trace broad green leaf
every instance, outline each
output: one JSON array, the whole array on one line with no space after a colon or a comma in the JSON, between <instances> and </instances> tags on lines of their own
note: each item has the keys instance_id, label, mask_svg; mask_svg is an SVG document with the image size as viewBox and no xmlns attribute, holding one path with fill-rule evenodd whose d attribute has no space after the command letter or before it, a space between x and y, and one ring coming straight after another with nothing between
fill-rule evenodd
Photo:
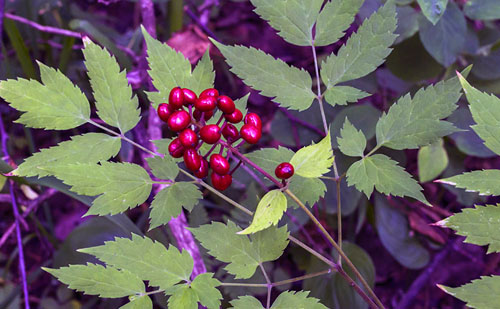
<instances>
[{"instance_id":1,"label":"broad green leaf","mask_svg":"<svg viewBox=\"0 0 500 309\"><path fill-rule=\"evenodd\" d=\"M329 45L338 41L344 35L344 31L346 31L353 22L357 13L364 1L365 0L332 0L327 2L317 17L315 37L314 40L314 45L321 46Z\"/></svg>"},{"instance_id":2,"label":"broad green leaf","mask_svg":"<svg viewBox=\"0 0 500 309\"><path fill-rule=\"evenodd\" d=\"M363 157L366 146L366 139L362 131L355 128L350 122L348 118L345 118L344 126L341 130L341 136L337 138L339 148L345 155L353 157Z\"/></svg>"},{"instance_id":3,"label":"broad green leaf","mask_svg":"<svg viewBox=\"0 0 500 309\"><path fill-rule=\"evenodd\" d=\"M171 295L168 300L168 308L179 309L198 309L198 297L195 291L188 286L189 285L181 284L175 286L167 291L167 295Z\"/></svg>"},{"instance_id":4,"label":"broad green leaf","mask_svg":"<svg viewBox=\"0 0 500 309\"><path fill-rule=\"evenodd\" d=\"M477 20L494 20L500 18L500 2L496 0L468 0L464 6L464 12L466 16L472 19Z\"/></svg>"},{"instance_id":5,"label":"broad green leaf","mask_svg":"<svg viewBox=\"0 0 500 309\"><path fill-rule=\"evenodd\" d=\"M239 309L264 309L264 308L259 300L252 296L241 296L237 299L230 301L230 303L233 307L230 308Z\"/></svg>"},{"instance_id":6,"label":"broad green leaf","mask_svg":"<svg viewBox=\"0 0 500 309\"><path fill-rule=\"evenodd\" d=\"M209 49L207 49L205 53L194 69L192 73L193 81L190 89L199 95L203 90L213 87L215 79L215 73L212 62L209 55Z\"/></svg>"},{"instance_id":7,"label":"broad green leaf","mask_svg":"<svg viewBox=\"0 0 500 309\"><path fill-rule=\"evenodd\" d=\"M464 208L461 213L458 213L439 222L439 225L443 225L456 231L457 234L466 237L465 242L483 246L488 245L488 252L486 253L500 252L500 239L497 238L496 235L500 227L500 205L495 205L477 206L476 204L475 208Z\"/></svg>"},{"instance_id":8,"label":"broad green leaf","mask_svg":"<svg viewBox=\"0 0 500 309\"><path fill-rule=\"evenodd\" d=\"M434 25L436 25L443 15L444 14L447 7L448 0L417 0L418 3L421 9L424 16Z\"/></svg>"},{"instance_id":9,"label":"broad green leaf","mask_svg":"<svg viewBox=\"0 0 500 309\"><path fill-rule=\"evenodd\" d=\"M151 142L155 145L156 149L156 151L166 156L170 156L168 149L169 144L171 143L173 139L167 138L163 138L165 139L152 140Z\"/></svg>"},{"instance_id":10,"label":"broad green leaf","mask_svg":"<svg viewBox=\"0 0 500 309\"><path fill-rule=\"evenodd\" d=\"M160 179L164 179L175 180L179 172L179 168L176 162L171 156L167 154L163 157L158 156L152 157L146 159L151 170L154 176Z\"/></svg>"},{"instance_id":11,"label":"broad green leaf","mask_svg":"<svg viewBox=\"0 0 500 309\"><path fill-rule=\"evenodd\" d=\"M438 141L431 144L420 148L418 154L418 166L420 182L426 182L434 179L438 176L445 170L448 165L448 156L443 144L443 140L439 139Z\"/></svg>"},{"instance_id":12,"label":"broad green leaf","mask_svg":"<svg viewBox=\"0 0 500 309\"><path fill-rule=\"evenodd\" d=\"M26 177L33 176L37 176L42 177L50 175L49 170L56 166L63 166L75 163L97 163L101 161L105 161L117 155L121 146L121 142L120 138L100 133L86 133L88 134L72 136L71 140L62 142L56 146L49 148L43 149L24 160L12 174Z\"/></svg>"},{"instance_id":13,"label":"broad green leaf","mask_svg":"<svg viewBox=\"0 0 500 309\"><path fill-rule=\"evenodd\" d=\"M306 1L300 0L251 0L252 4L257 8L254 11L270 24L273 28L277 30L279 35L291 44L302 46L313 45L312 28L315 23L321 8L323 0L310 0Z\"/></svg>"},{"instance_id":14,"label":"broad green leaf","mask_svg":"<svg viewBox=\"0 0 500 309\"><path fill-rule=\"evenodd\" d=\"M238 232L238 234L252 234L256 232L261 231L273 225L276 225L283 215L287 208L287 200L284 194L278 189L267 192L265 196L263 196L258 205L254 215L253 220L249 227L242 231Z\"/></svg>"},{"instance_id":15,"label":"broad green leaf","mask_svg":"<svg viewBox=\"0 0 500 309\"><path fill-rule=\"evenodd\" d=\"M353 105L343 108L340 112L336 114L330 129L332 140L332 148L338 148L337 138L340 136L340 132L345 122L346 117L358 129L362 131L367 140L372 139L375 135L375 131L376 125L382 113L381 111L369 104L367 105Z\"/></svg>"},{"instance_id":16,"label":"broad green leaf","mask_svg":"<svg viewBox=\"0 0 500 309\"><path fill-rule=\"evenodd\" d=\"M129 298L130 302L120 307L120 309L153 309L153 304L151 298L148 296L132 296Z\"/></svg>"},{"instance_id":17,"label":"broad green leaf","mask_svg":"<svg viewBox=\"0 0 500 309\"><path fill-rule=\"evenodd\" d=\"M327 307L320 303L318 299L312 297L308 297L310 291L297 291L299 292L291 291L287 291L282 293L281 293L271 306L271 309L285 309L296 308L319 309L327 309Z\"/></svg>"},{"instance_id":18,"label":"broad green leaf","mask_svg":"<svg viewBox=\"0 0 500 309\"><path fill-rule=\"evenodd\" d=\"M221 301L220 301L223 297L222 295L216 287L221 285L218 279L213 278L213 273L204 273L199 275L193 280L191 284L191 288L195 291L201 304L209 309L219 309L221 305Z\"/></svg>"},{"instance_id":19,"label":"broad green leaf","mask_svg":"<svg viewBox=\"0 0 500 309\"><path fill-rule=\"evenodd\" d=\"M171 219L180 215L183 207L188 210L191 211L202 197L202 195L197 186L192 183L186 182L177 182L161 190L155 197L151 205L151 212L149 216L150 220L150 230L164 224L167 224Z\"/></svg>"},{"instance_id":20,"label":"broad green leaf","mask_svg":"<svg viewBox=\"0 0 500 309\"><path fill-rule=\"evenodd\" d=\"M21 123L29 127L60 130L65 130L75 128L89 121L90 117L90 106L88 100L78 87L77 87L65 76L59 71L49 67L39 62L42 84L35 80L28 80L20 78L16 80L12 79L0 82L0 96L14 108L22 112L24 112L16 122Z\"/></svg>"},{"instance_id":21,"label":"broad green leaf","mask_svg":"<svg viewBox=\"0 0 500 309\"><path fill-rule=\"evenodd\" d=\"M460 75L459 78L470 106L469 106L473 119L477 124L471 127L485 142L485 146L500 156L500 100L496 96L484 93L474 88Z\"/></svg>"},{"instance_id":22,"label":"broad green leaf","mask_svg":"<svg viewBox=\"0 0 500 309\"><path fill-rule=\"evenodd\" d=\"M296 174L307 178L318 178L329 172L329 171L334 159L332 150L330 133L318 143L304 147L297 151L290 161L290 162L294 167Z\"/></svg>"},{"instance_id":23,"label":"broad green leaf","mask_svg":"<svg viewBox=\"0 0 500 309\"><path fill-rule=\"evenodd\" d=\"M371 195L374 188L379 192L387 195L400 196L406 196L414 198L425 204L430 205L421 191L421 186L401 167L397 163L386 156L381 154L377 154L370 157L366 157L358 161L351 165L347 172L347 179L349 186L355 185L358 190L364 192L368 199Z\"/></svg>"},{"instance_id":24,"label":"broad green leaf","mask_svg":"<svg viewBox=\"0 0 500 309\"><path fill-rule=\"evenodd\" d=\"M187 251L180 252L176 247L171 246L167 249L160 243L147 238L144 238L132 233L132 239L124 238L117 238L113 241L106 241L104 245L77 250L80 252L90 254L108 265L121 269L126 269L135 274L143 280L149 281L149 285L166 289L181 281L188 281L190 277L193 266L193 261L190 255Z\"/></svg>"},{"instance_id":25,"label":"broad green leaf","mask_svg":"<svg viewBox=\"0 0 500 309\"><path fill-rule=\"evenodd\" d=\"M73 164L62 166L58 165L46 170L61 180L66 184L72 186L71 191L84 195L93 196L100 195L93 202L91 207L85 215L99 215L116 214L144 203L151 193L152 183L148 173L139 165L128 163L119 163L103 162L100 164Z\"/></svg>"},{"instance_id":26,"label":"broad green leaf","mask_svg":"<svg viewBox=\"0 0 500 309\"><path fill-rule=\"evenodd\" d=\"M500 288L500 276L484 276L480 279L474 280L470 283L456 288L447 287L440 285L438 285L442 290L466 303L468 307L482 309L496 308L500 302L500 296L497 292Z\"/></svg>"},{"instance_id":27,"label":"broad green leaf","mask_svg":"<svg viewBox=\"0 0 500 309\"><path fill-rule=\"evenodd\" d=\"M393 43L396 37L394 33L396 26L396 14L394 4L388 3L381 8L369 18L365 20L356 33L351 36L347 41L345 45L341 47L337 55L332 54L322 63L321 72L321 77L325 85L330 88L341 82L356 79L364 76L370 73L383 63L385 58L389 55L391 48L389 48Z\"/></svg>"},{"instance_id":28,"label":"broad green leaf","mask_svg":"<svg viewBox=\"0 0 500 309\"><path fill-rule=\"evenodd\" d=\"M89 263L86 265L71 265L68 267L64 267L57 269L41 268L54 276L63 283L68 285L70 288L88 295L98 295L107 298L116 298L145 293L145 288L144 283L139 277L125 269L119 270L109 266L105 268L104 266Z\"/></svg>"},{"instance_id":29,"label":"broad green leaf","mask_svg":"<svg viewBox=\"0 0 500 309\"><path fill-rule=\"evenodd\" d=\"M324 94L326 100L329 104L333 106L338 105L347 105L347 103L358 102L356 101L371 95L368 93L353 87L347 86L334 86L327 89Z\"/></svg>"},{"instance_id":30,"label":"broad green leaf","mask_svg":"<svg viewBox=\"0 0 500 309\"><path fill-rule=\"evenodd\" d=\"M114 57L106 50L94 43L89 38L83 38L84 46L83 52L85 59L85 64L92 88L98 115L104 122L119 129L121 133L125 133L134 128L140 120L140 111L137 97L133 96L132 89L128 82L125 70L121 71L119 65Z\"/></svg>"},{"instance_id":31,"label":"broad green leaf","mask_svg":"<svg viewBox=\"0 0 500 309\"><path fill-rule=\"evenodd\" d=\"M257 267L261 263L275 260L281 256L288 243L288 233L286 227L277 228L273 227L267 229L249 236L236 234L242 230L232 222L228 220L227 224L216 222L191 229L197 240L207 249L209 254L215 257L216 259L229 264L224 269L234 275L238 279L247 279L253 276Z\"/></svg>"},{"instance_id":32,"label":"broad green leaf","mask_svg":"<svg viewBox=\"0 0 500 309\"><path fill-rule=\"evenodd\" d=\"M248 85L254 89L260 91L262 95L272 97L275 102L286 108L298 110L304 110L310 107L315 96L311 89L312 87L312 80L310 75L305 70L290 66L281 60L276 59L272 56L252 47L248 48L243 46L230 46L224 45L212 40L212 41L219 49L226 59L227 63L231 66L231 71L244 81Z\"/></svg>"},{"instance_id":33,"label":"broad green leaf","mask_svg":"<svg viewBox=\"0 0 500 309\"><path fill-rule=\"evenodd\" d=\"M455 186L455 187L465 189L468 191L478 192L482 195L493 195L497 196L500 195L500 170L492 169L488 170L474 171L466 173L448 178L439 180L437 182L443 183Z\"/></svg>"}]
</instances>

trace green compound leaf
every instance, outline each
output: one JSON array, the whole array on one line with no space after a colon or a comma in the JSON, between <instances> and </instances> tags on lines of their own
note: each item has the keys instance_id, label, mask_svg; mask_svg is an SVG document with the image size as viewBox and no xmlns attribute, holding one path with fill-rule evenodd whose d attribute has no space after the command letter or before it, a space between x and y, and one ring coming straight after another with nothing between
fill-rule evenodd
<instances>
[{"instance_id":1,"label":"green compound leaf","mask_svg":"<svg viewBox=\"0 0 500 309\"><path fill-rule=\"evenodd\" d=\"M358 190L365 193L369 199L375 187L378 192L388 195L399 196L406 196L414 198L429 206L431 206L422 193L422 187L401 167L397 165L397 162L382 154L377 154L370 157L366 157L358 161L351 165L347 172L347 181L350 186L355 185Z\"/></svg>"},{"instance_id":2,"label":"green compound leaf","mask_svg":"<svg viewBox=\"0 0 500 309\"><path fill-rule=\"evenodd\" d=\"M482 195L493 195L497 196L500 195L500 170L491 169L491 170L472 171L472 172L465 173L448 178L435 181L438 182L443 183L455 186L455 187L465 189L469 191L477 192Z\"/></svg>"},{"instance_id":3,"label":"green compound leaf","mask_svg":"<svg viewBox=\"0 0 500 309\"><path fill-rule=\"evenodd\" d=\"M307 178L318 178L329 172L331 166L334 160L330 134L330 131L327 136L320 141L319 143L304 147L297 151L290 161L290 162L294 167L296 174Z\"/></svg>"},{"instance_id":4,"label":"green compound leaf","mask_svg":"<svg viewBox=\"0 0 500 309\"><path fill-rule=\"evenodd\" d=\"M308 46L313 44L312 29L315 23L321 8L323 0L311 0L307 1L299 0L251 0L252 4L257 8L254 11L270 24L273 28L277 30L279 35L291 44L302 46Z\"/></svg>"},{"instance_id":5,"label":"green compound leaf","mask_svg":"<svg viewBox=\"0 0 500 309\"><path fill-rule=\"evenodd\" d=\"M319 309L327 309L327 307L320 303L319 304L319 299L311 297L306 297L309 295L309 291L297 291L299 292L291 291L287 291L280 294L271 307L271 309L283 309L296 308Z\"/></svg>"},{"instance_id":6,"label":"green compound leaf","mask_svg":"<svg viewBox=\"0 0 500 309\"><path fill-rule=\"evenodd\" d=\"M464 12L466 16L474 20L494 20L500 18L500 3L496 0L469 0L464 6Z\"/></svg>"},{"instance_id":7,"label":"green compound leaf","mask_svg":"<svg viewBox=\"0 0 500 309\"><path fill-rule=\"evenodd\" d=\"M166 294L170 296L168 300L168 308L181 309L181 308L186 309L198 309L198 297L196 294L196 292L187 285L183 284L180 284L173 287L166 291Z\"/></svg>"},{"instance_id":8,"label":"green compound leaf","mask_svg":"<svg viewBox=\"0 0 500 309\"><path fill-rule=\"evenodd\" d=\"M437 285L443 290L449 294L461 300L467 304L467 307L482 309L497 308L500 301L500 296L497 292L500 288L500 276L484 276L480 279L474 280L470 283L460 287L454 288Z\"/></svg>"},{"instance_id":9,"label":"green compound leaf","mask_svg":"<svg viewBox=\"0 0 500 309\"><path fill-rule=\"evenodd\" d=\"M108 265L121 269L126 269L135 274L143 280L149 281L149 285L166 289L181 281L188 281L193 267L193 261L190 255L187 251L180 252L176 247L170 246L168 249L160 243L152 240L146 237L144 238L132 233L132 239L124 238L117 238L113 241L106 241L104 245L77 250L80 252L90 254Z\"/></svg>"},{"instance_id":10,"label":"green compound leaf","mask_svg":"<svg viewBox=\"0 0 500 309\"><path fill-rule=\"evenodd\" d=\"M356 101L371 95L368 93L353 87L347 86L334 86L329 88L328 88L324 94L326 100L329 104L333 106L340 105L347 105L347 103L358 102Z\"/></svg>"},{"instance_id":11,"label":"green compound leaf","mask_svg":"<svg viewBox=\"0 0 500 309\"><path fill-rule=\"evenodd\" d=\"M207 249L209 254L215 257L216 259L229 264L224 269L234 275L238 279L247 279L252 277L260 263L276 260L281 256L288 243L288 233L286 227L271 227L263 231L248 236L236 234L242 230L232 222L228 220L227 225L219 222L214 222L191 230L201 245Z\"/></svg>"},{"instance_id":12,"label":"green compound leaf","mask_svg":"<svg viewBox=\"0 0 500 309\"><path fill-rule=\"evenodd\" d=\"M262 95L270 97L277 103L283 107L301 111L310 107L315 96L311 89L312 87L312 79L307 71L291 66L281 60L276 59L272 56L252 47L248 48L243 46L230 46L224 45L212 40L212 41L219 49L226 59L227 63L231 66L231 71L244 81L246 84L256 90L260 91Z\"/></svg>"},{"instance_id":13,"label":"green compound leaf","mask_svg":"<svg viewBox=\"0 0 500 309\"><path fill-rule=\"evenodd\" d=\"M417 0L418 3L421 9L424 16L434 25L436 25L445 12L447 6L448 0Z\"/></svg>"},{"instance_id":14,"label":"green compound leaf","mask_svg":"<svg viewBox=\"0 0 500 309\"><path fill-rule=\"evenodd\" d=\"M153 305L152 301L150 297L145 295L146 296L134 296L130 297L130 302L120 307L120 309L153 309Z\"/></svg>"},{"instance_id":15,"label":"green compound leaf","mask_svg":"<svg viewBox=\"0 0 500 309\"><path fill-rule=\"evenodd\" d=\"M341 152L348 156L357 157L361 157L364 155L364 151L366 147L366 140L365 136L361 130L357 130L350 122L347 117L345 120L344 125L341 131L341 136L337 138L338 145Z\"/></svg>"},{"instance_id":16,"label":"green compound leaf","mask_svg":"<svg viewBox=\"0 0 500 309\"><path fill-rule=\"evenodd\" d=\"M317 19L315 36L314 41L314 45L319 46L325 46L334 43L344 35L344 31L347 30L354 20L355 16L365 0L333 0L326 3L324 7L319 14Z\"/></svg>"},{"instance_id":17,"label":"green compound leaf","mask_svg":"<svg viewBox=\"0 0 500 309\"><path fill-rule=\"evenodd\" d=\"M25 177L36 176L42 177L50 175L49 170L56 166L63 166L75 163L97 163L101 161L105 161L117 155L121 146L121 142L120 138L100 133L88 133L82 135L72 136L71 140L62 142L56 146L44 149L38 152L24 160L13 173L14 175L25 176Z\"/></svg>"},{"instance_id":18,"label":"green compound leaf","mask_svg":"<svg viewBox=\"0 0 500 309\"><path fill-rule=\"evenodd\" d=\"M207 49L205 53L194 69L192 73L193 81L190 89L199 95L203 90L213 87L215 78L215 73L212 62L209 55L209 49Z\"/></svg>"},{"instance_id":19,"label":"green compound leaf","mask_svg":"<svg viewBox=\"0 0 500 309\"><path fill-rule=\"evenodd\" d=\"M438 141L430 145L421 147L418 153L418 166L420 182L426 182L432 180L441 174L446 168L449 162L447 153L444 147L443 139L439 139Z\"/></svg>"},{"instance_id":20,"label":"green compound leaf","mask_svg":"<svg viewBox=\"0 0 500 309\"><path fill-rule=\"evenodd\" d=\"M238 309L264 309L264 308L259 300L252 296L241 296L237 299L230 301L230 303L233 307L231 308Z\"/></svg>"},{"instance_id":21,"label":"green compound leaf","mask_svg":"<svg viewBox=\"0 0 500 309\"><path fill-rule=\"evenodd\" d=\"M106 123L119 129L121 133L125 133L134 128L140 120L140 111L137 97L133 96L132 89L128 82L125 70L121 71L119 65L114 57L110 55L108 51L102 48L87 38L83 38L84 46L83 52L85 59L85 65L87 69L95 100L98 116Z\"/></svg>"},{"instance_id":22,"label":"green compound leaf","mask_svg":"<svg viewBox=\"0 0 500 309\"><path fill-rule=\"evenodd\" d=\"M466 237L465 242L482 246L489 245L487 253L500 252L500 239L497 235L500 228L500 205L475 206L475 208L468 208L462 209L462 213L458 213L439 222L438 223L456 231L457 234Z\"/></svg>"},{"instance_id":23,"label":"green compound leaf","mask_svg":"<svg viewBox=\"0 0 500 309\"><path fill-rule=\"evenodd\" d=\"M60 130L65 130L75 128L89 121L90 117L90 106L88 101L84 94L62 73L39 62L42 84L35 80L18 79L14 80L12 79L0 82L0 96L14 108L22 112L24 112L16 122L21 123L29 127Z\"/></svg>"},{"instance_id":24,"label":"green compound leaf","mask_svg":"<svg viewBox=\"0 0 500 309\"><path fill-rule=\"evenodd\" d=\"M198 297L198 300L201 304L209 309L216 309L220 308L221 302L220 301L223 297L219 290L215 287L220 286L219 280L213 278L213 273L204 273L199 275L195 278L191 284L191 288L194 290Z\"/></svg>"},{"instance_id":25,"label":"green compound leaf","mask_svg":"<svg viewBox=\"0 0 500 309\"><path fill-rule=\"evenodd\" d=\"M146 201L150 194L152 189L152 183L148 174L141 166L129 163L119 163L103 162L100 164L73 164L62 166L58 166L48 169L50 173L72 187L70 190L76 193L89 196L95 196L99 195L93 202L91 207L85 215L99 215L116 214L137 206Z\"/></svg>"},{"instance_id":26,"label":"green compound leaf","mask_svg":"<svg viewBox=\"0 0 500 309\"><path fill-rule=\"evenodd\" d=\"M145 287L144 283L139 277L125 269L119 270L109 266L105 268L104 266L89 263L86 265L72 265L57 269L41 268L54 276L63 283L68 285L70 288L88 295L98 295L107 298L117 298L145 293Z\"/></svg>"},{"instance_id":27,"label":"green compound leaf","mask_svg":"<svg viewBox=\"0 0 500 309\"><path fill-rule=\"evenodd\" d=\"M182 206L190 212L202 197L202 195L197 186L192 183L186 182L177 182L161 190L155 197L151 205L150 222L150 230L164 224L166 224L173 218L179 216L182 211Z\"/></svg>"},{"instance_id":28,"label":"green compound leaf","mask_svg":"<svg viewBox=\"0 0 500 309\"><path fill-rule=\"evenodd\" d=\"M154 176L160 179L166 179L175 180L179 172L179 168L177 164L173 158L169 155L165 155L164 157L157 156L148 158L146 159L150 168ZM157 146L159 149L158 145Z\"/></svg>"},{"instance_id":29,"label":"green compound leaf","mask_svg":"<svg viewBox=\"0 0 500 309\"><path fill-rule=\"evenodd\" d=\"M363 22L357 33L353 34L347 41L346 45L342 46L337 55L332 54L322 63L321 72L321 77L325 85L330 88L341 82L356 79L364 76L375 70L378 66L382 64L391 51L390 47L396 39L395 31L397 23L395 7L393 3L388 3L381 8L369 18Z\"/></svg>"},{"instance_id":30,"label":"green compound leaf","mask_svg":"<svg viewBox=\"0 0 500 309\"><path fill-rule=\"evenodd\" d=\"M287 200L284 194L278 189L267 192L262 198L257 206L252 223L244 230L237 233L240 234L252 234L263 230L273 225L276 225L283 215L287 208Z\"/></svg>"}]
</instances>

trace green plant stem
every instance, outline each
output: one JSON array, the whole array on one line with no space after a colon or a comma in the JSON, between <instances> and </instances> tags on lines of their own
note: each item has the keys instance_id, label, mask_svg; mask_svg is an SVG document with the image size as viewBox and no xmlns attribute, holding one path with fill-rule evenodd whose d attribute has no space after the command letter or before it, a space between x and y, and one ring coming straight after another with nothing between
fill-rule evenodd
<instances>
[{"instance_id":1,"label":"green plant stem","mask_svg":"<svg viewBox=\"0 0 500 309\"><path fill-rule=\"evenodd\" d=\"M232 283L221 282L220 286L237 287L258 287L267 288L268 284L266 283L259 284L245 283L236 283L230 282Z\"/></svg>"},{"instance_id":2,"label":"green plant stem","mask_svg":"<svg viewBox=\"0 0 500 309\"><path fill-rule=\"evenodd\" d=\"M270 307L271 295L272 288L273 286L271 281L265 269L264 268L262 263L259 263L259 266L265 278L267 287L267 296L266 305L266 309L269 309Z\"/></svg>"},{"instance_id":3,"label":"green plant stem","mask_svg":"<svg viewBox=\"0 0 500 309\"><path fill-rule=\"evenodd\" d=\"M341 202L340 195L341 193L340 188L341 180L337 178L336 182L337 202L337 220L338 238L338 242L340 250L342 250L342 223ZM341 266L342 260L340 256L339 255L338 262Z\"/></svg>"},{"instance_id":4,"label":"green plant stem","mask_svg":"<svg viewBox=\"0 0 500 309\"><path fill-rule=\"evenodd\" d=\"M328 126L324 109L322 98L320 81L319 68L316 51L314 44L311 45L312 50L315 68L316 77L317 81L317 97L321 113L322 120L324 129L326 136L328 133Z\"/></svg>"}]
</instances>

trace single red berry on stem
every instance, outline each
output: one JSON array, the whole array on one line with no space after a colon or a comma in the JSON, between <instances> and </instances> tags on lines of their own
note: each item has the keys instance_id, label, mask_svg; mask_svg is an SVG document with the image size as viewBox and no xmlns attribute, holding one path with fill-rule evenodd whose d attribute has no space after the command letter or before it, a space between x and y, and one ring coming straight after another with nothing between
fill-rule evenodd
<instances>
[{"instance_id":1,"label":"single red berry on stem","mask_svg":"<svg viewBox=\"0 0 500 309\"><path fill-rule=\"evenodd\" d=\"M185 148L184 147L181 142L179 138L177 138L172 141L172 143L171 141L168 147L168 150L171 156L175 158L179 158L183 156Z\"/></svg>"},{"instance_id":2,"label":"single red berry on stem","mask_svg":"<svg viewBox=\"0 0 500 309\"><path fill-rule=\"evenodd\" d=\"M228 174L230 169L230 165L226 158L219 154L212 154L210 158L210 167L218 174L223 175Z\"/></svg>"},{"instance_id":3,"label":"single red berry on stem","mask_svg":"<svg viewBox=\"0 0 500 309\"><path fill-rule=\"evenodd\" d=\"M161 103L158 107L157 112L160 119L165 122L168 122L169 117L171 116L174 111L171 108L168 103Z\"/></svg>"},{"instance_id":4,"label":"single red berry on stem","mask_svg":"<svg viewBox=\"0 0 500 309\"><path fill-rule=\"evenodd\" d=\"M234 112L236 108L235 109L235 104L233 100L229 97L224 95L223 96L219 96L217 100L217 106L222 112L226 114L230 114Z\"/></svg>"},{"instance_id":5,"label":"single red berry on stem","mask_svg":"<svg viewBox=\"0 0 500 309\"><path fill-rule=\"evenodd\" d=\"M221 136L221 132L220 127L214 124L210 124L212 125L207 125L201 128L199 134L200 132L200 137L202 140L208 144L214 144L218 142Z\"/></svg>"},{"instance_id":6,"label":"single red berry on stem","mask_svg":"<svg viewBox=\"0 0 500 309\"><path fill-rule=\"evenodd\" d=\"M181 88L180 87L176 87L172 89L169 95L169 103L171 107L172 108L176 110L176 109L180 109L183 106L184 102L184 94Z\"/></svg>"},{"instance_id":7,"label":"single red berry on stem","mask_svg":"<svg viewBox=\"0 0 500 309\"><path fill-rule=\"evenodd\" d=\"M179 110L181 111L176 111L169 117L168 122L169 129L175 132L179 132L183 130L190 124L191 120L191 118L187 112L183 110Z\"/></svg>"},{"instance_id":8,"label":"single red berry on stem","mask_svg":"<svg viewBox=\"0 0 500 309\"><path fill-rule=\"evenodd\" d=\"M195 92L191 90L186 88L182 88L182 90L184 97L184 105L194 105L198 97L197 96Z\"/></svg>"},{"instance_id":9,"label":"single red berry on stem","mask_svg":"<svg viewBox=\"0 0 500 309\"><path fill-rule=\"evenodd\" d=\"M194 172L198 171L198 170L201 166L202 157L198 154L196 150L192 148L185 150L183 155L184 161L185 164L188 169Z\"/></svg>"},{"instance_id":10,"label":"single red berry on stem","mask_svg":"<svg viewBox=\"0 0 500 309\"><path fill-rule=\"evenodd\" d=\"M207 88L209 89L205 89L200 95L200 99L202 97L214 97L216 100L219 95L219 91L213 88Z\"/></svg>"},{"instance_id":11,"label":"single red berry on stem","mask_svg":"<svg viewBox=\"0 0 500 309\"><path fill-rule=\"evenodd\" d=\"M245 116L244 123L246 124L250 124L256 127L260 130L262 130L262 123L261 119L257 114L253 113L249 113Z\"/></svg>"},{"instance_id":12,"label":"single red berry on stem","mask_svg":"<svg viewBox=\"0 0 500 309\"><path fill-rule=\"evenodd\" d=\"M239 134L238 130L233 124L227 123L226 123L222 129L222 133L225 139L230 143L231 143L235 141L239 138Z\"/></svg>"},{"instance_id":13,"label":"single red berry on stem","mask_svg":"<svg viewBox=\"0 0 500 309\"><path fill-rule=\"evenodd\" d=\"M198 143L198 136L192 129L188 128L186 128L179 134L179 138L182 144L185 148L191 148L195 147Z\"/></svg>"},{"instance_id":14,"label":"single red berry on stem","mask_svg":"<svg viewBox=\"0 0 500 309\"><path fill-rule=\"evenodd\" d=\"M201 165L199 169L194 173L195 176L201 179L202 178L206 178L204 177L208 176L209 168L209 164L207 160L202 157L201 160Z\"/></svg>"},{"instance_id":15,"label":"single red berry on stem","mask_svg":"<svg viewBox=\"0 0 500 309\"><path fill-rule=\"evenodd\" d=\"M260 140L262 133L258 128L250 124L244 124L240 130L241 137L247 142L250 144L255 144Z\"/></svg>"},{"instance_id":16,"label":"single red berry on stem","mask_svg":"<svg viewBox=\"0 0 500 309\"><path fill-rule=\"evenodd\" d=\"M220 191L224 191L225 190L231 185L232 181L232 176L228 174L224 175L217 174L216 172L212 172L211 176L211 180L214 187L215 188Z\"/></svg>"},{"instance_id":17,"label":"single red berry on stem","mask_svg":"<svg viewBox=\"0 0 500 309\"><path fill-rule=\"evenodd\" d=\"M288 179L294 175L294 169L293 165L287 162L283 162L276 167L275 172L276 177L283 180Z\"/></svg>"},{"instance_id":18,"label":"single red berry on stem","mask_svg":"<svg viewBox=\"0 0 500 309\"><path fill-rule=\"evenodd\" d=\"M213 111L215 108L217 104L217 102L215 98L210 96L204 96L206 97L201 97L196 100L195 105L194 105L196 109L201 111L202 112L206 112Z\"/></svg>"},{"instance_id":19,"label":"single red berry on stem","mask_svg":"<svg viewBox=\"0 0 500 309\"><path fill-rule=\"evenodd\" d=\"M243 115L241 111L239 109L235 109L231 114L225 114L224 116L227 121L231 123L239 123L243 119Z\"/></svg>"}]
</instances>

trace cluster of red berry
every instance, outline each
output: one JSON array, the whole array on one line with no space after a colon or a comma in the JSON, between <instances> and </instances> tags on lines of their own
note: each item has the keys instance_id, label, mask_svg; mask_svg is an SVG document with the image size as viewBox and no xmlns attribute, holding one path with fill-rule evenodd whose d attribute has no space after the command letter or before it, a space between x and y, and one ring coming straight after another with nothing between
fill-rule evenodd
<instances>
[{"instance_id":1,"label":"cluster of red berry","mask_svg":"<svg viewBox=\"0 0 500 309\"><path fill-rule=\"evenodd\" d=\"M180 134L171 142L168 149L171 156L175 158L183 157L186 167L194 173L196 177L201 178L208 176L209 168L213 170L211 177L212 183L215 188L222 191L228 188L232 182L232 176L230 172L230 165L228 159L222 155L223 143L219 143L222 135L230 146L241 138L248 143L255 144L260 140L262 133L262 123L260 117L254 113L248 113L244 118L241 111L237 109L233 100L227 96L221 94L214 88L204 90L199 97L190 89L177 87L172 89L169 95L169 103L160 104L157 111L160 119L167 123L170 130ZM223 113L216 124L206 124L213 116L216 108ZM210 151L203 156L199 155L199 150L203 143L214 145ZM207 158L214 149L216 144L221 144L221 150L219 154L212 154L208 163ZM239 131L234 125L244 120L244 124ZM223 119L225 120L221 127L219 126Z\"/></svg>"}]
</instances>

